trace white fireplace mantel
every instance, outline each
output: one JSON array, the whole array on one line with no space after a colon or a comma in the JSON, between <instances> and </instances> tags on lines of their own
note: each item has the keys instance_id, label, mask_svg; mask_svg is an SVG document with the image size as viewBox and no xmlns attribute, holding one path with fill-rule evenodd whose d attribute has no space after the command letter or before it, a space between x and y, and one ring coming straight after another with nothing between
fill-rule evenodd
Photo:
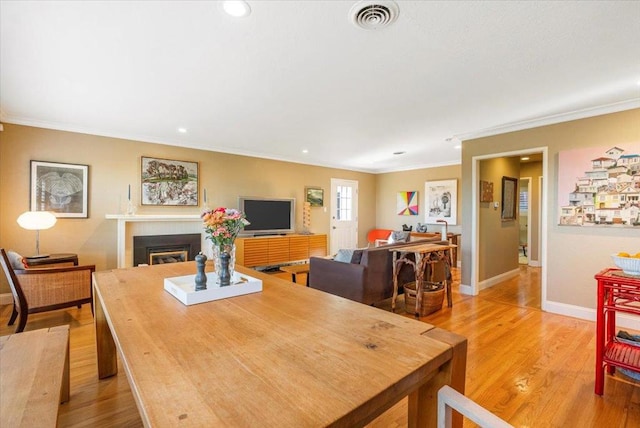
<instances>
[{"instance_id":1,"label":"white fireplace mantel","mask_svg":"<svg viewBox=\"0 0 640 428\"><path fill-rule=\"evenodd\" d=\"M104 218L117 221L117 260L118 268L129 267L133 265L132 249L133 243L133 236L143 235L164 234L191 233L201 233L203 236L203 245L205 237L203 233L203 228L200 214L172 215L138 215L106 214Z\"/></svg>"}]
</instances>

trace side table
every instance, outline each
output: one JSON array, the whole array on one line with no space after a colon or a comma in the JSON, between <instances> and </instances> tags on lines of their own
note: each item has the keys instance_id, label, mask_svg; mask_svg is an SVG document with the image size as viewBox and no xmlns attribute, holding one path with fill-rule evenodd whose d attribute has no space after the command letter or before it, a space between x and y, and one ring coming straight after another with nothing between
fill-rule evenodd
<instances>
[{"instance_id":1,"label":"side table","mask_svg":"<svg viewBox=\"0 0 640 428\"><path fill-rule=\"evenodd\" d=\"M55 254L51 254L47 257L33 258L27 258L27 264L29 268L38 267L45 267L66 266L71 265L78 266L78 255L73 253L59 253Z\"/></svg>"},{"instance_id":2,"label":"side table","mask_svg":"<svg viewBox=\"0 0 640 428\"><path fill-rule=\"evenodd\" d=\"M309 264L305 263L306 264L301 264L282 266L280 268L281 271L287 272L291 273L292 278L292 282L297 283L297 274L303 274L303 273L307 274L306 281L306 286L309 287Z\"/></svg>"},{"instance_id":3,"label":"side table","mask_svg":"<svg viewBox=\"0 0 640 428\"><path fill-rule=\"evenodd\" d=\"M640 348L616 339L616 312L640 315L640 277L625 275L621 269L608 268L595 275L597 283L596 344L595 393L602 396L604 389L604 378L605 366L609 374L613 374L616 367L620 367L638 372L640 372Z\"/></svg>"}]
</instances>

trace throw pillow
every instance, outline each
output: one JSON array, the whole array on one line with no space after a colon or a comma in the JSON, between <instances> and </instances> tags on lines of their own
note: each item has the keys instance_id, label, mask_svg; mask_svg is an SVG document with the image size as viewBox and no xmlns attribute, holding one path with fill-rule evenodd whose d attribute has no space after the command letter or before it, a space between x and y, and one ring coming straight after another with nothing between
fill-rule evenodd
<instances>
[{"instance_id":1,"label":"throw pillow","mask_svg":"<svg viewBox=\"0 0 640 428\"><path fill-rule=\"evenodd\" d=\"M390 244L398 242L409 242L410 236L410 232L408 231L392 231L388 239L388 243Z\"/></svg>"},{"instance_id":2,"label":"throw pillow","mask_svg":"<svg viewBox=\"0 0 640 428\"><path fill-rule=\"evenodd\" d=\"M28 267L26 260L26 259L19 254L13 251L7 251L7 256L11 265L14 270L18 270L27 269Z\"/></svg>"},{"instance_id":3,"label":"throw pillow","mask_svg":"<svg viewBox=\"0 0 640 428\"><path fill-rule=\"evenodd\" d=\"M363 254L364 249L356 249L355 251L354 249L353 255L351 259L350 263L355 264L360 264Z\"/></svg>"},{"instance_id":4,"label":"throw pillow","mask_svg":"<svg viewBox=\"0 0 640 428\"><path fill-rule=\"evenodd\" d=\"M353 249L339 249L337 253L333 260L336 261L346 263L351 263L352 258L355 250Z\"/></svg>"}]
</instances>

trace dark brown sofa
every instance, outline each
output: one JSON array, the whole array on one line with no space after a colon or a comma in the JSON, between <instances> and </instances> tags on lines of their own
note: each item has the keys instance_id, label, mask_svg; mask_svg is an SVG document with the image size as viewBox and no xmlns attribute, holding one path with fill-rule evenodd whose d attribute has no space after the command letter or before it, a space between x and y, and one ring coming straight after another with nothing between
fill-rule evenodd
<instances>
[{"instance_id":1,"label":"dark brown sofa","mask_svg":"<svg viewBox=\"0 0 640 428\"><path fill-rule=\"evenodd\" d=\"M366 304L371 305L391 297L393 293L393 287L392 252L388 250L392 248L417 244L423 242L440 242L440 236L432 239L423 239L406 243L396 243L373 248L368 248L363 251L360 263L345 263L326 258L310 257L309 286L339 296ZM403 291L402 284L415 280L415 274L411 266L404 264L399 274L399 293Z\"/></svg>"}]
</instances>

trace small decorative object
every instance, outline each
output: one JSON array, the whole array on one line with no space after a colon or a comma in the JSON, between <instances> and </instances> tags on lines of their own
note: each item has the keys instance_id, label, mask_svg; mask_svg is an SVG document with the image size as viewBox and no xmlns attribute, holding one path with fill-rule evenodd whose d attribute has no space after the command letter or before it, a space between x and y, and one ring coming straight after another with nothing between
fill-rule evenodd
<instances>
[{"instance_id":1,"label":"small decorative object","mask_svg":"<svg viewBox=\"0 0 640 428\"><path fill-rule=\"evenodd\" d=\"M426 233L428 228L427 229L427 224L423 224L419 222L418 223L416 227L416 231L419 233Z\"/></svg>"},{"instance_id":2,"label":"small decorative object","mask_svg":"<svg viewBox=\"0 0 640 428\"><path fill-rule=\"evenodd\" d=\"M215 271L218 277L218 282L221 286L226 285L230 285L230 279L234 277L235 265L235 240L240 231L247 225L250 224L246 219L245 214L238 210L221 207L212 210L204 211L201 216L204 223L206 238L211 240L213 244L214 266ZM226 283L223 283L223 278Z\"/></svg>"},{"instance_id":3,"label":"small decorative object","mask_svg":"<svg viewBox=\"0 0 640 428\"><path fill-rule=\"evenodd\" d=\"M162 159L147 157L142 157L141 168L142 191L141 200L141 205L180 206L198 206L198 163L194 162Z\"/></svg>"},{"instance_id":4,"label":"small decorative object","mask_svg":"<svg viewBox=\"0 0 640 428\"><path fill-rule=\"evenodd\" d=\"M129 185L128 188L128 195L127 202L125 210L125 215L129 215L131 216L135 215L136 211L136 206L133 202L131 196L131 185Z\"/></svg>"},{"instance_id":5,"label":"small decorative object","mask_svg":"<svg viewBox=\"0 0 640 428\"><path fill-rule=\"evenodd\" d=\"M305 202L303 206L303 231L300 233L306 235L311 234L310 229L309 231L311 224L311 205L309 202Z\"/></svg>"},{"instance_id":6,"label":"small decorative object","mask_svg":"<svg viewBox=\"0 0 640 428\"><path fill-rule=\"evenodd\" d=\"M480 183L480 202L492 202L493 200L493 183L491 182L481 180Z\"/></svg>"},{"instance_id":7,"label":"small decorative object","mask_svg":"<svg viewBox=\"0 0 640 428\"><path fill-rule=\"evenodd\" d=\"M205 272L205 265L208 258L201 252L195 256L196 268L197 272L195 276L195 291L207 290L206 289L207 278Z\"/></svg>"},{"instance_id":8,"label":"small decorative object","mask_svg":"<svg viewBox=\"0 0 640 428\"><path fill-rule=\"evenodd\" d=\"M418 191L401 191L397 193L397 214L400 215L410 216L411 215L418 215Z\"/></svg>"},{"instance_id":9,"label":"small decorative object","mask_svg":"<svg viewBox=\"0 0 640 428\"><path fill-rule=\"evenodd\" d=\"M306 187L305 190L306 198L306 202L309 202L311 207L323 207L323 197L324 199L323 192L324 192L322 188L310 187Z\"/></svg>"},{"instance_id":10,"label":"small decorative object","mask_svg":"<svg viewBox=\"0 0 640 428\"><path fill-rule=\"evenodd\" d=\"M36 161L31 161L30 211L49 211L59 218L88 218L88 165L82 165Z\"/></svg>"}]
</instances>

